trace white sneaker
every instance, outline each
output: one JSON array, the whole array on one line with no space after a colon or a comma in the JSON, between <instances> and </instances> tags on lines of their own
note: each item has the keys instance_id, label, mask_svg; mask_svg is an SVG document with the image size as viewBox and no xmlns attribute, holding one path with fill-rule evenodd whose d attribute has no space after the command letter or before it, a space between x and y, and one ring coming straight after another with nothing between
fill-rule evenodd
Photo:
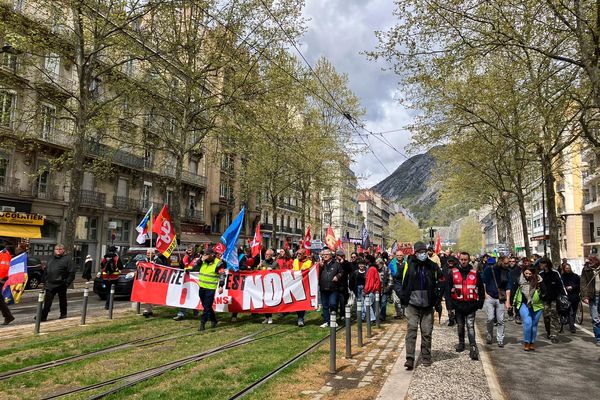
<instances>
[{"instance_id":1,"label":"white sneaker","mask_svg":"<svg viewBox=\"0 0 600 400\"><path fill-rule=\"evenodd\" d=\"M270 319L266 318L262 321L262 324L267 324L269 320Z\"/></svg>"},{"instance_id":2,"label":"white sneaker","mask_svg":"<svg viewBox=\"0 0 600 400\"><path fill-rule=\"evenodd\" d=\"M319 326L322 328L327 328L329 325L329 323L325 322L327 323L323 323L322 325Z\"/></svg>"},{"instance_id":3,"label":"white sneaker","mask_svg":"<svg viewBox=\"0 0 600 400\"><path fill-rule=\"evenodd\" d=\"M267 320L268 325L269 324L272 324L273 322L272 318L270 316Z\"/></svg>"}]
</instances>

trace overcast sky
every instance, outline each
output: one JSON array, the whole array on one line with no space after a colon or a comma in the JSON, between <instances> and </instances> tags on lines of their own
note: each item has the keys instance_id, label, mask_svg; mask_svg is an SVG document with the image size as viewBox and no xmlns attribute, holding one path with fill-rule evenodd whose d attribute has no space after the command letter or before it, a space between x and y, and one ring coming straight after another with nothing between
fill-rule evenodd
<instances>
[{"instance_id":1,"label":"overcast sky","mask_svg":"<svg viewBox=\"0 0 600 400\"><path fill-rule=\"evenodd\" d=\"M396 100L398 91L397 78L392 72L381 70L382 64L369 61L360 51L375 49L377 42L374 32L378 30L384 30L394 24L395 19L392 13L394 9L393 0L306 0L304 15L308 20L308 31L301 40L301 50L312 66L322 55L330 60L338 72L348 74L350 87L360 99L362 106L368 111L365 120L367 129L373 132L383 132L401 129L411 122L410 112L401 107ZM372 148L385 167L385 169L374 155L370 152L358 156L352 168L359 178L359 186L370 187L386 177L398 167L405 159L390 147L373 137L369 141ZM405 147L410 141L410 133L404 130L383 135L398 149L406 155ZM360 141L357 135L356 141Z\"/></svg>"}]
</instances>

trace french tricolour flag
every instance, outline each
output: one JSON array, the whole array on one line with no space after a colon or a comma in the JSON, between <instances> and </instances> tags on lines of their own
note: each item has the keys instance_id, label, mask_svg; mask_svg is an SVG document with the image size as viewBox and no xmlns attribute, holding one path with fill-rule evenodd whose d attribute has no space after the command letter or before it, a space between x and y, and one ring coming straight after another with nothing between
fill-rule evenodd
<instances>
[{"instance_id":1,"label":"french tricolour flag","mask_svg":"<svg viewBox=\"0 0 600 400\"><path fill-rule=\"evenodd\" d=\"M10 262L9 272L8 277L6 281L2 290L9 286L23 283L26 281L27 269L27 254L26 252L12 258Z\"/></svg>"}]
</instances>

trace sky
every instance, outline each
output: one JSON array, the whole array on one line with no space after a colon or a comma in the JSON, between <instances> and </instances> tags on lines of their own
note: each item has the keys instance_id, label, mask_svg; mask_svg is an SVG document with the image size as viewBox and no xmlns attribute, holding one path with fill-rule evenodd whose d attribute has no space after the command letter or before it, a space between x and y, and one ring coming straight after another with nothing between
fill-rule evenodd
<instances>
[{"instance_id":1,"label":"sky","mask_svg":"<svg viewBox=\"0 0 600 400\"><path fill-rule=\"evenodd\" d=\"M385 138L401 152L407 154L405 146L410 143L410 133L404 129L412 120L413 112L402 107L396 100L399 96L398 78L392 71L381 71L385 63L370 61L362 52L376 49L377 41L374 32L378 30L385 30L394 25L396 17L393 16L394 4L393 0L307 0L303 14L307 21L307 31L299 42L301 51L312 66L322 56L328 59L339 73L348 74L350 88L360 100L367 113L363 120L367 129L372 132L402 131L384 133ZM372 136L368 141L377 157L370 151L358 155L351 167L358 177L360 187L371 187L389 175L404 161L405 157ZM356 141L361 143L360 138L356 134Z\"/></svg>"}]
</instances>

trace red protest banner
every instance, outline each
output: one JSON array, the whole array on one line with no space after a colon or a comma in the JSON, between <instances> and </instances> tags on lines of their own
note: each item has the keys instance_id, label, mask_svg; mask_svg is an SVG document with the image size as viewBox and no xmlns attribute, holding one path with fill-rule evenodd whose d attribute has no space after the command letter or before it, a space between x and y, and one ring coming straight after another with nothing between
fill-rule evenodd
<instances>
[{"instance_id":1,"label":"red protest banner","mask_svg":"<svg viewBox=\"0 0 600 400\"><path fill-rule=\"evenodd\" d=\"M214 309L218 312L241 312L268 313L291 312L316 309L318 302L318 270L316 266L309 269L300 271L284 270L240 271L236 272L228 271L224 292L215 296ZM151 263L140 263L137 270L130 301L194 309L202 309L199 296L198 273L194 272L187 273L183 270L174 268L161 266Z\"/></svg>"},{"instance_id":2,"label":"red protest banner","mask_svg":"<svg viewBox=\"0 0 600 400\"><path fill-rule=\"evenodd\" d=\"M171 217L168 210L168 206L165 204L159 214L153 222L152 231L158 235L155 246L158 251L162 253L165 257L169 257L177 245L176 236Z\"/></svg>"}]
</instances>

